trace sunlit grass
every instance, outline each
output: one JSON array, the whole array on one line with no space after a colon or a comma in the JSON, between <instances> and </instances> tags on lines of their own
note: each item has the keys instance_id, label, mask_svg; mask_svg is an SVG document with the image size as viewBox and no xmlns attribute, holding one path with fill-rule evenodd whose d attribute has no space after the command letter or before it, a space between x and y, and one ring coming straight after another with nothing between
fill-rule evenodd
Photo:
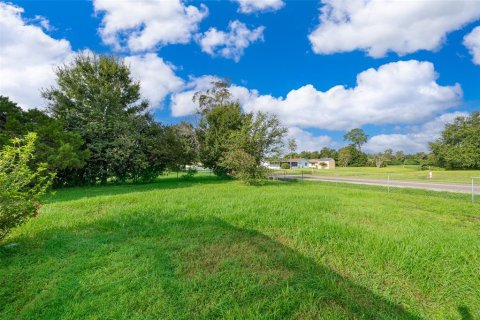
<instances>
[{"instance_id":1,"label":"sunlit grass","mask_svg":"<svg viewBox=\"0 0 480 320\"><path fill-rule=\"evenodd\" d=\"M336 319L434 319L480 317L480 205L468 203L468 195L395 189L389 194L377 187L321 183L269 182L262 186L246 186L234 181L218 180L213 177L197 177L190 181L170 177L151 184L103 186L61 190L46 202L39 217L14 231L0 246L0 319L204 319L221 318L250 319L313 318Z\"/></svg>"}]
</instances>

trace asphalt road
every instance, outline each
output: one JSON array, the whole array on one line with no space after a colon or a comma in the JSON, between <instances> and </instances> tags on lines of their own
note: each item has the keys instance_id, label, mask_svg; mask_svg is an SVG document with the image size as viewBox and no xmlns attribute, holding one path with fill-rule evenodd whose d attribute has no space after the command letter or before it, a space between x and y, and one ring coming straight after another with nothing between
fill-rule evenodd
<instances>
[{"instance_id":1,"label":"asphalt road","mask_svg":"<svg viewBox=\"0 0 480 320\"><path fill-rule=\"evenodd\" d=\"M440 191L444 191L462 193L471 193L472 189L471 184L444 182L425 182L405 180L390 180L390 186L393 187L410 188ZM331 177L308 175L303 175L303 180L318 181L339 182L343 183L360 184L367 185L388 186L388 181L379 179L356 178L352 177ZM275 175L276 178L281 179L302 179L302 175ZM475 184L474 189L475 194L480 194L480 186Z\"/></svg>"}]
</instances>

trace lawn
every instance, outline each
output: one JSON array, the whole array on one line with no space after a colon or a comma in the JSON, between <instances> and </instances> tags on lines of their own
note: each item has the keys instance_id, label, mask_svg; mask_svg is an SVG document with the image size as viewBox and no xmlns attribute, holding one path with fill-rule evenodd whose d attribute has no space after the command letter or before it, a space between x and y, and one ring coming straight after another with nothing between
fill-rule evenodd
<instances>
[{"instance_id":1,"label":"lawn","mask_svg":"<svg viewBox=\"0 0 480 320\"><path fill-rule=\"evenodd\" d=\"M432 168L432 179L429 178L429 170L420 170L419 166L389 166L384 168L368 167L337 167L334 169L329 170L323 169L301 169L275 170L274 173L281 174L301 174L302 171L305 174L312 174L322 176L354 177L361 178L385 179L385 181L389 175L391 180L413 180L420 181L470 183L472 177L478 177L475 181L476 184L480 184L480 170L446 170L438 168Z\"/></svg>"},{"instance_id":2,"label":"lawn","mask_svg":"<svg viewBox=\"0 0 480 320\"><path fill-rule=\"evenodd\" d=\"M286 319L475 319L480 317L480 204L469 203L467 195L395 188L389 195L378 187L311 182L269 182L262 186L246 186L234 181L224 181L211 177L197 177L190 182L170 177L151 184L101 186L60 190L48 199L39 216L16 230L0 244L0 319Z\"/></svg>"}]
</instances>

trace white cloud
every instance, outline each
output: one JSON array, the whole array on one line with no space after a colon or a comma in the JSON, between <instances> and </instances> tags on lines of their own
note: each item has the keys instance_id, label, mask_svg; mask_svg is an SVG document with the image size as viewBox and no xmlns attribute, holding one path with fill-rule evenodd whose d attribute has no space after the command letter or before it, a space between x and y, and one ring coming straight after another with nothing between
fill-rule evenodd
<instances>
[{"instance_id":1,"label":"white cloud","mask_svg":"<svg viewBox=\"0 0 480 320\"><path fill-rule=\"evenodd\" d=\"M405 1L367 0L322 0L323 4L320 11L320 24L309 36L314 53L329 54L340 52L348 52L356 50L363 50L373 57L383 57L389 50L403 55L420 50L437 50L445 40L446 34L480 18L480 4L478 0L446 0L442 1L430 0Z\"/></svg>"},{"instance_id":2,"label":"white cloud","mask_svg":"<svg viewBox=\"0 0 480 320\"><path fill-rule=\"evenodd\" d=\"M212 87L212 82L220 80L219 78L211 75L207 75L198 78L194 78L185 86L183 91L172 95L170 105L172 116L177 117L185 116L195 114L197 109L197 106L192 100L194 93L200 91L204 91Z\"/></svg>"},{"instance_id":3,"label":"white cloud","mask_svg":"<svg viewBox=\"0 0 480 320\"><path fill-rule=\"evenodd\" d=\"M280 9L286 4L281 0L232 0L239 4L239 12L249 14L249 13L269 11L275 11Z\"/></svg>"},{"instance_id":4,"label":"white cloud","mask_svg":"<svg viewBox=\"0 0 480 320\"><path fill-rule=\"evenodd\" d=\"M257 91L240 86L232 85L230 89L234 98L238 100L246 111L259 111L270 112L278 115L284 125L305 128L315 128L333 130L346 130L369 124L377 125L388 124L412 124L421 123L446 110L459 104L462 99L462 91L460 85L442 86L435 82L438 76L432 63L411 60L386 64L376 69L369 69L357 75L357 85L352 88L347 88L341 85L336 86L324 92L316 89L309 84L289 92L285 98L268 95L262 95ZM195 91L209 89L212 76L193 79L190 85L195 90L187 90L173 97L172 116L191 114L196 110L190 99Z\"/></svg>"},{"instance_id":5,"label":"white cloud","mask_svg":"<svg viewBox=\"0 0 480 320\"><path fill-rule=\"evenodd\" d=\"M382 134L371 137L363 149L371 153L382 152L389 148L390 148L396 151L404 151L407 153L428 152L428 143L432 142L438 138L446 123L452 123L455 118L461 116L467 116L468 114L464 112L455 112L453 113L447 113L427 122L419 127L410 128L410 132L403 134Z\"/></svg>"},{"instance_id":6,"label":"white cloud","mask_svg":"<svg viewBox=\"0 0 480 320\"><path fill-rule=\"evenodd\" d=\"M441 86L436 82L437 76L432 63L412 60L386 64L376 69L369 69L357 75L357 85L352 88L347 88L341 85L336 86L324 92L317 90L310 84L289 92L285 98L268 95L260 95L256 90L249 90L243 87L233 87L232 91L241 102L246 111L264 111L278 114L283 123L289 126L297 126L305 128L316 128L334 130L344 130L368 124L407 124L420 123L445 110L458 105L462 97L462 91L460 85L448 86Z\"/></svg>"},{"instance_id":7,"label":"white cloud","mask_svg":"<svg viewBox=\"0 0 480 320\"><path fill-rule=\"evenodd\" d=\"M51 37L44 32L40 26L29 24L27 20L22 18L23 8L5 3L0 3L0 73L2 78L0 82L0 94L7 96L24 108L42 107L44 103L40 94L40 89L49 87L55 83L54 66L65 62L72 53L70 43L65 39L58 40ZM47 19L43 18L39 22L45 27L50 26Z\"/></svg>"},{"instance_id":8,"label":"white cloud","mask_svg":"<svg viewBox=\"0 0 480 320\"><path fill-rule=\"evenodd\" d=\"M153 49L159 45L182 43L188 43L191 39L193 34L197 32L199 23L208 13L208 8L201 3L200 8L190 5L184 5L183 1L179 0L124 0L120 1L106 0L94 0L95 13L104 13L100 30L101 39L107 44L111 45L118 50L126 45L131 51L138 52Z\"/></svg>"},{"instance_id":9,"label":"white cloud","mask_svg":"<svg viewBox=\"0 0 480 320\"><path fill-rule=\"evenodd\" d=\"M473 62L478 65L480 65L480 26L478 26L470 33L464 37L464 44L469 50L473 57ZM479 5L480 7L480 2Z\"/></svg>"},{"instance_id":10,"label":"white cloud","mask_svg":"<svg viewBox=\"0 0 480 320\"><path fill-rule=\"evenodd\" d=\"M243 23L237 20L229 22L228 32L220 31L215 28L211 28L199 37L199 43L203 51L213 56L220 56L232 59L238 62L240 58L243 54L245 49L252 43L259 40L263 40L263 32L265 28L262 26L251 30Z\"/></svg>"},{"instance_id":11,"label":"white cloud","mask_svg":"<svg viewBox=\"0 0 480 320\"><path fill-rule=\"evenodd\" d=\"M126 57L125 62L130 65L131 72L134 78L140 81L142 97L148 99L152 107L159 107L167 95L180 89L183 85L183 80L176 76L174 72L174 67L164 62L162 58L152 53Z\"/></svg>"},{"instance_id":12,"label":"white cloud","mask_svg":"<svg viewBox=\"0 0 480 320\"><path fill-rule=\"evenodd\" d=\"M337 144L332 140L332 138L326 135L316 136L309 132L300 128L296 127L289 127L287 137L296 139L297 145L297 151L316 151L320 150L324 147L333 147Z\"/></svg>"}]
</instances>

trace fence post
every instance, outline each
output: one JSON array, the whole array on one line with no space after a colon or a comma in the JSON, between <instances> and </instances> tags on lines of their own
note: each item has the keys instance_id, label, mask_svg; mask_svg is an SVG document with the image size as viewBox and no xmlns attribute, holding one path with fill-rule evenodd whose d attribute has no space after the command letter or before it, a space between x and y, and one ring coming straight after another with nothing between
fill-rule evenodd
<instances>
[{"instance_id":1,"label":"fence post","mask_svg":"<svg viewBox=\"0 0 480 320\"><path fill-rule=\"evenodd\" d=\"M302 179L302 183L304 179L303 173L303 170L301 170Z\"/></svg>"},{"instance_id":2,"label":"fence post","mask_svg":"<svg viewBox=\"0 0 480 320\"><path fill-rule=\"evenodd\" d=\"M471 196L471 200L473 204L474 202L474 178L472 178L471 181L471 194L472 192Z\"/></svg>"},{"instance_id":3,"label":"fence post","mask_svg":"<svg viewBox=\"0 0 480 320\"><path fill-rule=\"evenodd\" d=\"M387 177L388 183L388 194L390 191L390 174L387 175L388 179Z\"/></svg>"}]
</instances>

